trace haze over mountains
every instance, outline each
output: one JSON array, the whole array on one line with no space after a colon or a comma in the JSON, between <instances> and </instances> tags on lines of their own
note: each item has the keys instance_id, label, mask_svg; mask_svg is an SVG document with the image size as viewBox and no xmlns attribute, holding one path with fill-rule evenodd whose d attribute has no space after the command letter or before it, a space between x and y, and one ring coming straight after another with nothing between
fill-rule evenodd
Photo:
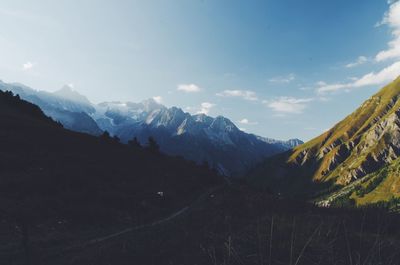
<instances>
[{"instance_id":1,"label":"haze over mountains","mask_svg":"<svg viewBox=\"0 0 400 265\"><path fill-rule=\"evenodd\" d=\"M142 144L146 143L149 136L153 136L159 144L163 152L172 155L179 155L199 163L206 162L224 175L239 176L269 156L289 150L302 142L297 139L283 141L261 137L256 135L246 133L237 128L235 124L225 117L219 116L215 118L202 114L191 115L176 107L168 108L151 99L146 100L139 103L125 102L105 102L98 104L93 104L86 98L67 86L53 93L35 90L20 84L8 84L0 81L0 90L9 90L18 95L22 98L41 107L45 114L62 123L65 128L94 135L100 135L103 131L107 131L112 135L118 136L122 142L126 143L136 137Z\"/></svg>"},{"instance_id":2,"label":"haze over mountains","mask_svg":"<svg viewBox=\"0 0 400 265\"><path fill-rule=\"evenodd\" d=\"M399 160L400 152L400 79L399 77L363 103L360 107L332 128L321 135L304 144L299 146L288 152L268 160L250 175L253 182L267 186L272 190L289 195L303 194L309 197L321 192L328 194L319 201L326 206L339 200L346 201L360 205L382 201L389 201L394 198L400 197L400 164Z\"/></svg>"}]
</instances>

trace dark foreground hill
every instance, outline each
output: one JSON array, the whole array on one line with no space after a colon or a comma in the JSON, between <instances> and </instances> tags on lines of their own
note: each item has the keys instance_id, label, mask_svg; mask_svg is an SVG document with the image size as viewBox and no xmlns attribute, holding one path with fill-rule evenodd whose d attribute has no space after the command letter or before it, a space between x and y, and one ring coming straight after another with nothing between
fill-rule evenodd
<instances>
[{"instance_id":1,"label":"dark foreground hill","mask_svg":"<svg viewBox=\"0 0 400 265\"><path fill-rule=\"evenodd\" d=\"M222 264L227 265L252 264L256 265L269 264L309 265L318 264L400 264L400 238L398 226L400 218L397 214L390 214L380 209L331 209L317 208L304 202L284 200L237 184L223 185L219 177L205 167L198 167L182 159L163 156L154 150L122 145L109 138L98 138L65 130L60 125L43 115L39 108L8 93L0 93L0 185L0 264L31 265L80 265L177 264Z\"/></svg>"},{"instance_id":2,"label":"dark foreground hill","mask_svg":"<svg viewBox=\"0 0 400 265\"><path fill-rule=\"evenodd\" d=\"M65 225L81 229L85 228L105 227L109 229L115 226L141 224L163 217L189 204L202 193L212 187L221 183L220 177L205 166L198 166L181 158L168 157L152 149L119 144L116 139L96 137L65 130L62 126L44 115L37 106L21 100L10 93L0 92L0 217L4 226L0 228L2 235L11 231L13 236L30 234L29 230L33 230L38 226L44 226L49 229L45 234L51 237L52 229ZM7 245L10 238L0 238L1 245Z\"/></svg>"},{"instance_id":3,"label":"dark foreground hill","mask_svg":"<svg viewBox=\"0 0 400 265\"><path fill-rule=\"evenodd\" d=\"M220 188L208 194L182 214L164 222L134 230L122 229L107 233L103 230L91 230L72 234L68 225L56 225L53 231L44 234L45 227L35 228L33 240L35 259L41 261L37 264L82 265L92 264L101 265L118 265L139 264L144 265L191 264L262 265L266 264L277 265L285 264L308 265L322 264L326 265L381 264L394 265L400 263L400 233L398 227L400 216L396 214L390 214L378 209L355 209L351 210L319 208L297 201L280 200L244 187L229 186ZM10 256L5 264L24 264L20 256Z\"/></svg>"}]
</instances>

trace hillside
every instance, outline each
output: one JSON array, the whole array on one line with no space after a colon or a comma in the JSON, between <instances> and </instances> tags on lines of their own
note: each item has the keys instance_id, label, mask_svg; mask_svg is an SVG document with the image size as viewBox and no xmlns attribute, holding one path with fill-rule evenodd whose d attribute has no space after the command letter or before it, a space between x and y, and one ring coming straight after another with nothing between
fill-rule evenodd
<instances>
[{"instance_id":1,"label":"hillside","mask_svg":"<svg viewBox=\"0 0 400 265\"><path fill-rule=\"evenodd\" d=\"M5 83L0 80L0 91L10 91L19 96L23 99L40 107L41 109L46 115L63 124L65 128L79 132L95 135L100 135L102 131L94 120L90 116L90 114L95 112L95 110L91 104L86 98L71 90L69 87L65 86L61 89L53 93L42 91L37 91L21 84L15 83L11 84Z\"/></svg>"},{"instance_id":2,"label":"hillside","mask_svg":"<svg viewBox=\"0 0 400 265\"><path fill-rule=\"evenodd\" d=\"M66 130L49 118L36 106L8 93L0 92L0 243L0 264L156 264L266 264L338 264L381 264L386 264L399 259L398 215L387 214L384 210L372 209L364 210L322 209L298 200L285 200L237 184L223 185L219 177L205 167L199 167L182 159L165 156L152 149L121 145L116 139L104 137L99 138Z\"/></svg>"},{"instance_id":3,"label":"hillside","mask_svg":"<svg viewBox=\"0 0 400 265\"><path fill-rule=\"evenodd\" d=\"M24 223L31 225L57 222L61 220L80 227L91 226L118 226L122 224L137 224L164 216L190 203L209 188L222 183L221 178L214 172L203 166L199 166L179 158L169 157L148 148L119 144L116 139L91 136L66 130L58 123L45 116L37 106L22 100L8 92L0 92L0 213L3 219L11 222Z\"/></svg>"},{"instance_id":4,"label":"hillside","mask_svg":"<svg viewBox=\"0 0 400 265\"><path fill-rule=\"evenodd\" d=\"M291 194L309 194L316 191L328 191L345 187L367 176L372 178L370 174L383 170L390 172L387 167L393 167L400 153L400 77L386 86L366 101L355 111L328 131L308 142L295 148L291 151L267 161L251 174L252 182L261 183L273 189ZM379 200L388 200L393 196L398 197L398 192L394 192L399 188L396 180L389 183L383 182L376 185L375 189L379 190L381 185L388 185L385 195L381 195ZM377 200L367 200L368 195L362 200L357 200L363 204ZM388 180L395 176L390 175ZM272 164L278 165L272 168Z\"/></svg>"}]
</instances>

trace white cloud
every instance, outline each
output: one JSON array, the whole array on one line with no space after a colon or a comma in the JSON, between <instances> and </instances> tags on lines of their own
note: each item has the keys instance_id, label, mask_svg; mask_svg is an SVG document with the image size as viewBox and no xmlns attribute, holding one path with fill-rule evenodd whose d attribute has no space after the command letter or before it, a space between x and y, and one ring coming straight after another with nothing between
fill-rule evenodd
<instances>
[{"instance_id":1,"label":"white cloud","mask_svg":"<svg viewBox=\"0 0 400 265\"><path fill-rule=\"evenodd\" d=\"M379 62L395 58L400 58L400 1L394 2L392 1L388 3L391 4L382 21L377 26L384 25L388 25L392 30L393 39L388 43L389 49L381 51L376 55L375 60Z\"/></svg>"},{"instance_id":2,"label":"white cloud","mask_svg":"<svg viewBox=\"0 0 400 265\"><path fill-rule=\"evenodd\" d=\"M25 70L29 70L33 68L35 64L36 63L33 63L29 61L27 62L22 65L22 69Z\"/></svg>"},{"instance_id":3,"label":"white cloud","mask_svg":"<svg viewBox=\"0 0 400 265\"><path fill-rule=\"evenodd\" d=\"M352 89L366 86L377 85L381 85L392 81L400 76L400 61L395 61L395 62L378 71L368 73L360 77L356 78L352 77L349 82L329 84L322 82L317 83L317 93L324 93L340 91L349 91ZM391 28L394 39L389 42L389 49L381 51L375 56L375 61L380 62L392 59L400 58L400 1L392 1L388 0L388 4L390 4L389 10L385 14L383 20L375 26L387 25ZM355 63L346 66L350 67L354 66L361 62L368 61L368 59L366 58L359 57L359 60Z\"/></svg>"},{"instance_id":4,"label":"white cloud","mask_svg":"<svg viewBox=\"0 0 400 265\"><path fill-rule=\"evenodd\" d=\"M249 120L245 118L241 120L240 119L239 123L244 124L249 124Z\"/></svg>"},{"instance_id":5,"label":"white cloud","mask_svg":"<svg viewBox=\"0 0 400 265\"><path fill-rule=\"evenodd\" d=\"M204 114L208 115L208 114L212 108L216 106L215 104L208 102L205 102L201 103L201 105L200 110L196 113L199 114Z\"/></svg>"},{"instance_id":6,"label":"white cloud","mask_svg":"<svg viewBox=\"0 0 400 265\"><path fill-rule=\"evenodd\" d=\"M201 91L201 88L198 86L194 84L181 84L179 85L178 85L177 89L178 91L182 91L188 93L193 93Z\"/></svg>"},{"instance_id":7,"label":"white cloud","mask_svg":"<svg viewBox=\"0 0 400 265\"><path fill-rule=\"evenodd\" d=\"M154 96L153 98L155 102L156 102L160 104L161 104L163 99L162 98L161 96Z\"/></svg>"},{"instance_id":8,"label":"white cloud","mask_svg":"<svg viewBox=\"0 0 400 265\"><path fill-rule=\"evenodd\" d=\"M257 122L252 122L247 119L248 118L244 118L238 121L240 124L252 125L255 125L259 123Z\"/></svg>"},{"instance_id":9,"label":"white cloud","mask_svg":"<svg viewBox=\"0 0 400 265\"><path fill-rule=\"evenodd\" d=\"M258 98L255 92L247 90L225 90L221 92L216 94L217 96L226 97L239 97L245 99L245 100L256 101L258 100Z\"/></svg>"},{"instance_id":10,"label":"white cloud","mask_svg":"<svg viewBox=\"0 0 400 265\"><path fill-rule=\"evenodd\" d=\"M289 83L293 81L294 79L295 81L295 75L292 73L286 76L281 76L275 77L270 79L269 81L275 83Z\"/></svg>"},{"instance_id":11,"label":"white cloud","mask_svg":"<svg viewBox=\"0 0 400 265\"><path fill-rule=\"evenodd\" d=\"M284 97L280 97L280 98L273 100L266 100L262 102L265 104L275 112L279 114L298 114L302 113L307 106L307 102L308 103L314 100L313 98L302 98Z\"/></svg>"},{"instance_id":12,"label":"white cloud","mask_svg":"<svg viewBox=\"0 0 400 265\"><path fill-rule=\"evenodd\" d=\"M345 66L347 68L352 68L363 64L367 62L368 60L368 58L364 56L359 56L355 62L350 63Z\"/></svg>"},{"instance_id":13,"label":"white cloud","mask_svg":"<svg viewBox=\"0 0 400 265\"><path fill-rule=\"evenodd\" d=\"M331 84L321 83L319 87L317 88L317 92L322 93L339 91L340 90L351 90L349 89L373 85L378 85L390 82L399 77L400 73L400 61L392 64L378 72L371 72L359 78L358 78L351 82L347 83L341 83Z\"/></svg>"}]
</instances>

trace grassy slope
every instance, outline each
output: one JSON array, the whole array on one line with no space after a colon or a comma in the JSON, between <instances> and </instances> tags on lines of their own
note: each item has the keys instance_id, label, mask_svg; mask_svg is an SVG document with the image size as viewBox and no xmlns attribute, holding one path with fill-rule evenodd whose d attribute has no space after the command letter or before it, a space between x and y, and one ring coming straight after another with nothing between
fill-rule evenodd
<instances>
[{"instance_id":1,"label":"grassy slope","mask_svg":"<svg viewBox=\"0 0 400 265\"><path fill-rule=\"evenodd\" d=\"M283 155L269 159L257 169L250 173L250 182L263 186L268 186L278 192L282 191L288 194L305 194L321 190L335 189L347 185L352 181L349 173L366 166L366 160L379 155L391 142L390 135L385 135L372 144L366 139L366 135L374 131L381 122L387 120L394 112L400 108L400 77L386 86L365 102L355 111L328 131L306 143ZM333 159L339 162L332 164ZM395 189L387 186L387 190ZM382 197L389 196L390 192ZM375 169L367 169L372 171ZM362 202L368 199L363 199Z\"/></svg>"},{"instance_id":2,"label":"grassy slope","mask_svg":"<svg viewBox=\"0 0 400 265\"><path fill-rule=\"evenodd\" d=\"M356 191L352 192L350 198L352 198L356 201L357 205L362 205L380 202L381 201L387 201L392 198L400 198L400 158L393 162L393 163L377 172L375 172L365 177L367 180L361 185L364 190L369 191L365 194L361 195L357 195Z\"/></svg>"}]
</instances>

